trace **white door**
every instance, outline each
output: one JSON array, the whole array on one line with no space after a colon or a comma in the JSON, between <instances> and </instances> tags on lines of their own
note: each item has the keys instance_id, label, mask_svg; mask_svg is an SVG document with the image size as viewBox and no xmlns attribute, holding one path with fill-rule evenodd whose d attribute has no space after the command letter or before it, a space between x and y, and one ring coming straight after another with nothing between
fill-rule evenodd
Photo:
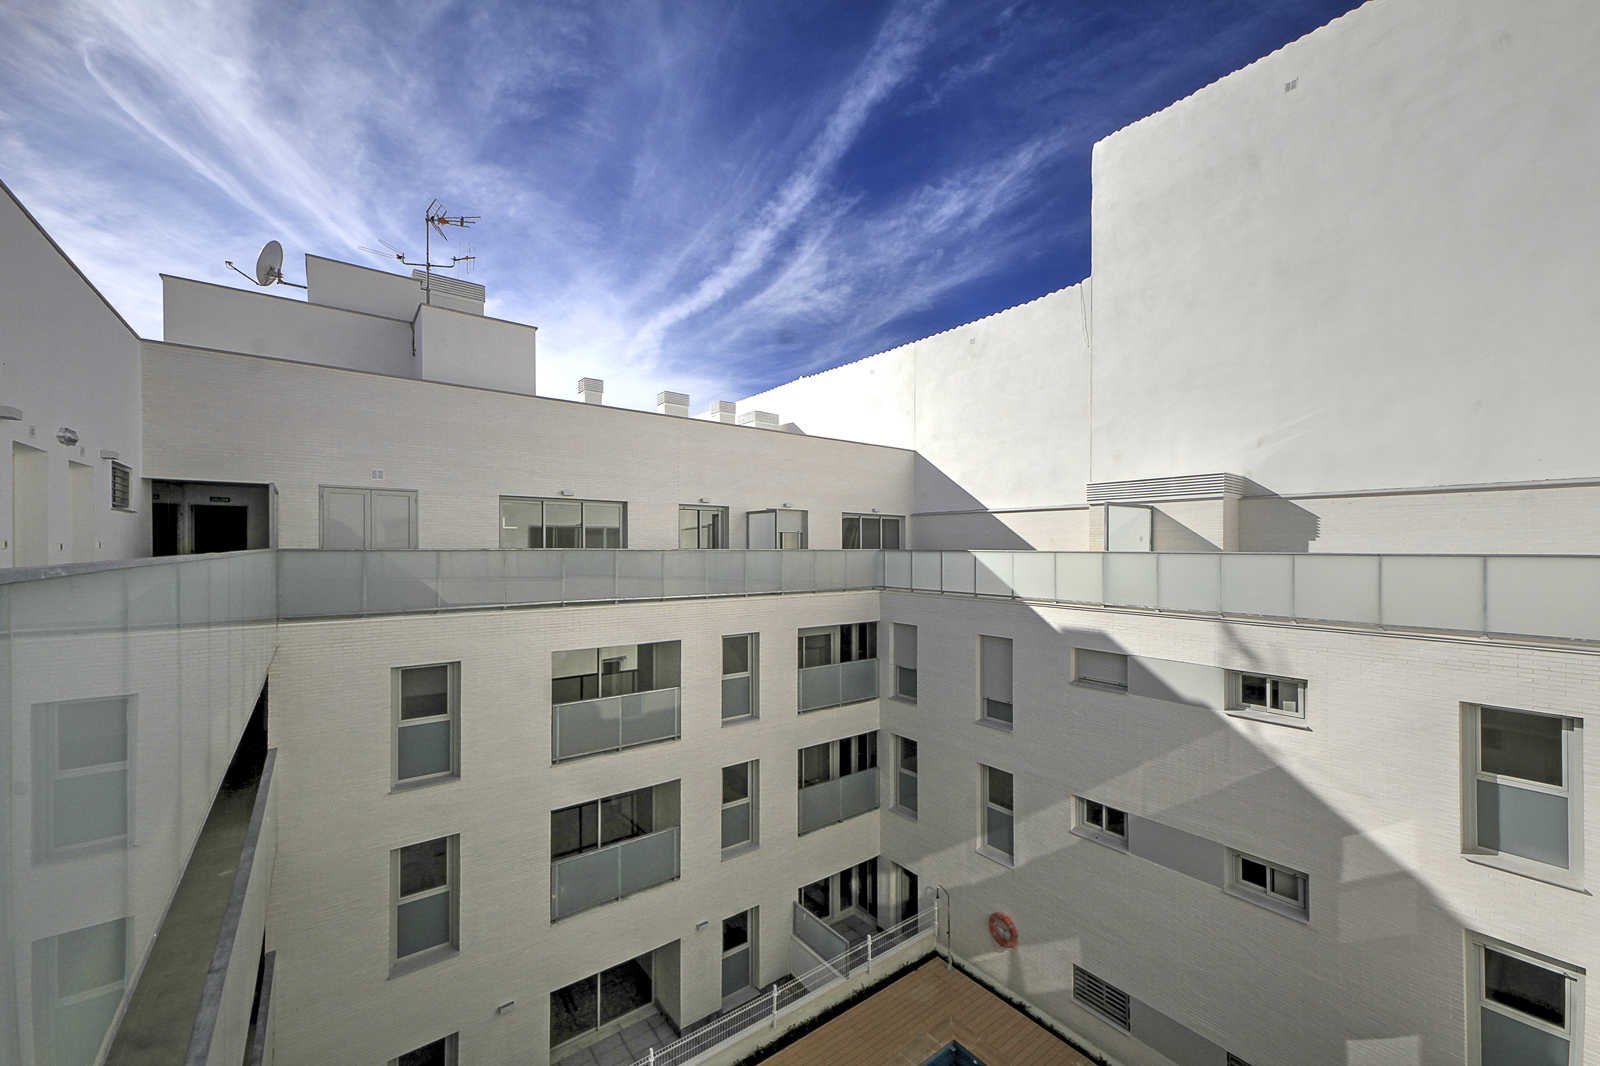
<instances>
[{"instance_id":1,"label":"white door","mask_svg":"<svg viewBox=\"0 0 1600 1066\"><path fill-rule=\"evenodd\" d=\"M321 504L321 549L360 550L367 546L367 520L370 490L355 490L323 488Z\"/></svg>"},{"instance_id":2,"label":"white door","mask_svg":"<svg viewBox=\"0 0 1600 1066\"><path fill-rule=\"evenodd\" d=\"M415 547L415 493L371 490L370 525L367 546L374 549L409 549Z\"/></svg>"}]
</instances>

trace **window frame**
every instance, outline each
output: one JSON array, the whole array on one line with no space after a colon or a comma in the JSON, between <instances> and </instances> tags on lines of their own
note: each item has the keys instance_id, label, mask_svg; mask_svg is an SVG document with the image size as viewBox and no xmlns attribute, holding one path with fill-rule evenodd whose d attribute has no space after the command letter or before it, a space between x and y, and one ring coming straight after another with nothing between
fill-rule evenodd
<instances>
[{"instance_id":1,"label":"window frame","mask_svg":"<svg viewBox=\"0 0 1600 1066\"><path fill-rule=\"evenodd\" d=\"M903 816L915 821L919 819L920 793L920 743L916 739L891 733L893 758L893 802L890 809ZM910 777L912 784L913 802L908 805L902 800L905 794L904 777ZM912 768L906 769L905 747L908 743L912 748Z\"/></svg>"},{"instance_id":2,"label":"window frame","mask_svg":"<svg viewBox=\"0 0 1600 1066\"><path fill-rule=\"evenodd\" d=\"M412 1049L390 1060L387 1066L401 1066L403 1060L406 1056L415 1054L441 1042L445 1044L443 1062L445 1066L457 1066L459 1059L459 1031Z\"/></svg>"},{"instance_id":3,"label":"window frame","mask_svg":"<svg viewBox=\"0 0 1600 1066\"><path fill-rule=\"evenodd\" d=\"M1481 703L1462 703L1462 855L1466 860L1563 887L1580 890L1584 882L1584 854L1582 717ZM1568 864L1565 868L1504 850L1491 850L1478 843L1478 782L1488 782L1546 795L1560 796L1566 801ZM1523 778L1482 771L1482 736L1481 713L1484 709L1560 720L1564 786L1557 787Z\"/></svg>"},{"instance_id":4,"label":"window frame","mask_svg":"<svg viewBox=\"0 0 1600 1066\"><path fill-rule=\"evenodd\" d=\"M459 689L460 665L458 661L416 664L391 668L391 792L403 791L460 780L460 734ZM440 719L449 722L450 768L445 771L405 778L400 777L400 759L401 737L403 730L422 725L436 724ZM447 712L443 715L407 721L403 719L403 675L406 670L447 667Z\"/></svg>"},{"instance_id":5,"label":"window frame","mask_svg":"<svg viewBox=\"0 0 1600 1066\"><path fill-rule=\"evenodd\" d=\"M905 542L906 516L871 513L847 512L841 514L841 550L902 550ZM882 525L884 521L896 522L895 539L897 543L892 547L883 546ZM878 524L877 545L869 546L860 543L867 540L864 523L871 521ZM850 524L853 520L857 523L856 544L850 545Z\"/></svg>"},{"instance_id":6,"label":"window frame","mask_svg":"<svg viewBox=\"0 0 1600 1066\"><path fill-rule=\"evenodd\" d=\"M1016 776L1014 772L979 762L978 845L977 852L1007 867L1014 868L1016 863L1017 843ZM1011 851L1007 852L991 844L989 836L989 820L991 811L1008 818L1010 823ZM1011 801L1009 807L1003 807L993 802L991 797L993 773L1002 773L1011 779Z\"/></svg>"},{"instance_id":7,"label":"window frame","mask_svg":"<svg viewBox=\"0 0 1600 1066\"><path fill-rule=\"evenodd\" d=\"M1227 711L1234 716L1266 721L1288 721L1292 724L1306 721L1306 697L1308 682L1304 679L1253 671L1229 670L1227 674ZM1243 693L1244 679L1248 677L1259 678L1266 682L1268 690L1267 705L1246 704ZM1270 706L1274 689L1282 685L1292 685L1297 686L1296 711L1275 710Z\"/></svg>"},{"instance_id":8,"label":"window frame","mask_svg":"<svg viewBox=\"0 0 1600 1066\"><path fill-rule=\"evenodd\" d=\"M809 510L784 507L746 511L746 548L753 550L807 550L809 543ZM758 547L754 542L757 538L756 526L762 524L760 516L772 515L772 544ZM778 528L780 515L798 515L799 530L782 530ZM764 540L766 535L764 529L759 536ZM785 537L793 539L785 544ZM795 524L787 519L785 524Z\"/></svg>"},{"instance_id":9,"label":"window frame","mask_svg":"<svg viewBox=\"0 0 1600 1066\"><path fill-rule=\"evenodd\" d=\"M390 849L389 959L391 979L458 955L460 935L460 834L452 834L415 842ZM448 918L449 936L443 943L432 945L403 956L398 955L399 909L401 904L445 893L449 894ZM401 892L402 853L407 848L442 840L447 843L446 884L402 897Z\"/></svg>"},{"instance_id":10,"label":"window frame","mask_svg":"<svg viewBox=\"0 0 1600 1066\"><path fill-rule=\"evenodd\" d=\"M1013 731L1015 726L1014 684L1015 674L1015 641L1011 638L979 633L977 640L978 716L977 720L980 724L1005 731ZM989 664L998 651L992 656L987 650L991 641L1004 643L1007 668L1005 678L992 677ZM1005 707L1007 717L991 714L991 704ZM990 692L1002 693L1012 698L1002 701Z\"/></svg>"},{"instance_id":11,"label":"window frame","mask_svg":"<svg viewBox=\"0 0 1600 1066\"><path fill-rule=\"evenodd\" d=\"M1127 676L1131 656L1123 652L1109 652L1096 649L1074 647L1072 656L1073 674L1073 684L1092 688L1101 691L1127 694L1128 690ZM1084 653L1092 655L1117 656L1123 660L1123 683L1117 684L1084 676Z\"/></svg>"},{"instance_id":12,"label":"window frame","mask_svg":"<svg viewBox=\"0 0 1600 1066\"><path fill-rule=\"evenodd\" d=\"M1127 854L1129 848L1127 830L1132 816L1125 810L1103 802L1080 796L1074 796L1073 826L1069 831L1075 835ZM1107 827L1110 820L1105 817L1107 810L1122 815L1124 832L1119 834ZM1094 808L1100 809L1099 822L1094 817Z\"/></svg>"},{"instance_id":13,"label":"window frame","mask_svg":"<svg viewBox=\"0 0 1600 1066\"><path fill-rule=\"evenodd\" d=\"M33 865L73 860L97 854L124 849L135 844L136 807L136 764L138 728L136 693L32 704L31 735L33 751ZM123 775L123 827L120 833L66 845L56 845L54 831L59 782L118 773ZM66 768L60 766L60 719L62 710L83 705L120 701L123 718L123 759Z\"/></svg>"},{"instance_id":14,"label":"window frame","mask_svg":"<svg viewBox=\"0 0 1600 1066\"><path fill-rule=\"evenodd\" d=\"M564 497L533 497L501 494L498 498L497 516L500 550L622 550L628 547L629 518L627 501ZM508 527L505 523L504 507L508 501L525 504L538 503L541 508L541 540L548 539L547 531L551 526L545 519L544 504L575 504L580 506L578 529L579 544L575 547L553 548L543 544L538 548L528 547L518 548L508 547L503 543L506 530L524 527ZM620 510L617 529L618 545L589 545L587 514L583 505L617 506ZM609 529L609 526L595 525L596 530Z\"/></svg>"},{"instance_id":15,"label":"window frame","mask_svg":"<svg viewBox=\"0 0 1600 1066\"><path fill-rule=\"evenodd\" d=\"M1229 895L1298 921L1309 923L1309 875L1303 872L1274 861L1261 858L1251 853L1229 848L1226 852L1228 864L1224 892ZM1244 879L1241 865L1246 862L1264 866L1270 883L1275 885L1279 875L1297 879L1299 898L1298 904L1290 901L1269 887L1264 888Z\"/></svg>"},{"instance_id":16,"label":"window frame","mask_svg":"<svg viewBox=\"0 0 1600 1066\"><path fill-rule=\"evenodd\" d=\"M917 626L904 623L893 622L891 626L892 652L892 699L913 705L918 702L918 655L919 635ZM909 678L909 686L905 683Z\"/></svg>"},{"instance_id":17,"label":"window frame","mask_svg":"<svg viewBox=\"0 0 1600 1066\"><path fill-rule=\"evenodd\" d=\"M728 916L721 921L723 946L719 956L721 966L725 968L727 959L744 951L748 956L747 970L749 978L745 986L731 991L726 990L725 975L719 985L722 989L722 1000L726 1009L729 1000L738 997L749 989L758 989L762 986L759 979L758 958L759 907L751 907L744 911ZM741 917L745 919L745 942L730 949L726 946L727 923Z\"/></svg>"},{"instance_id":18,"label":"window frame","mask_svg":"<svg viewBox=\"0 0 1600 1066\"><path fill-rule=\"evenodd\" d=\"M727 665L725 647L728 640L743 638L747 641L746 650L746 671L720 674L723 687L720 697L721 725L726 726L751 721L760 718L759 695L759 675L760 633L753 632L741 634L722 635L723 667ZM726 715L726 681L739 678L748 678L748 699L749 709L746 714L730 716Z\"/></svg>"},{"instance_id":19,"label":"window frame","mask_svg":"<svg viewBox=\"0 0 1600 1066\"><path fill-rule=\"evenodd\" d=\"M746 769L746 795L742 798L729 801L724 798L720 805L719 826L719 839L722 862L757 849L760 845L759 828L759 771L760 761L756 759L741 763L735 763L721 768L722 776L718 784L726 793L726 771L742 764ZM725 816L727 811L740 806L748 807L748 836L743 840L730 844L722 842L721 834L722 824L720 818Z\"/></svg>"},{"instance_id":20,"label":"window frame","mask_svg":"<svg viewBox=\"0 0 1600 1066\"><path fill-rule=\"evenodd\" d=\"M1467 1010L1469 1063L1473 1066L1481 1066L1482 1012L1486 1010L1502 1015L1539 1031L1565 1039L1568 1044L1568 1065L1573 1066L1583 1061L1583 1035L1585 975L1581 968L1469 930L1466 935L1468 956ZM1487 951L1493 951L1530 965L1559 974L1563 978L1566 1026L1559 1030L1550 1023L1490 999L1487 993Z\"/></svg>"},{"instance_id":21,"label":"window frame","mask_svg":"<svg viewBox=\"0 0 1600 1066\"><path fill-rule=\"evenodd\" d=\"M728 526L729 508L725 506L717 506L702 504L679 504L678 550L716 550L728 548ZM682 523L682 518L685 512L694 512L698 515L713 514L713 539L719 542L710 545L697 544L692 547L685 547L683 543L683 535L685 528ZM701 538L701 532L705 529L703 517L697 517L695 528L697 541Z\"/></svg>"}]
</instances>

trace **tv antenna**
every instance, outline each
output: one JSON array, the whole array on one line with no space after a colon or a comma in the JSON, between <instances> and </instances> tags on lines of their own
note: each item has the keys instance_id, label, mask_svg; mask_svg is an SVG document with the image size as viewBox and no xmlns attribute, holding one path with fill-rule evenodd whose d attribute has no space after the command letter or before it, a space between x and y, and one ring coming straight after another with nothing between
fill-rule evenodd
<instances>
[{"instance_id":1,"label":"tv antenna","mask_svg":"<svg viewBox=\"0 0 1600 1066\"><path fill-rule=\"evenodd\" d=\"M224 261L227 266L262 287L268 287L274 284L283 284L305 289L305 285L287 281L282 275L283 249L278 241L273 240L266 243L258 257L255 273L253 278L235 265L232 261Z\"/></svg>"},{"instance_id":2,"label":"tv antenna","mask_svg":"<svg viewBox=\"0 0 1600 1066\"><path fill-rule=\"evenodd\" d=\"M479 221L482 216L449 215L444 206L437 198L428 205L424 213L425 256L423 263L410 262L405 252L383 241L379 241L388 252L360 245L360 250L393 259L407 266L424 268L423 286L427 302L431 304L431 276L433 271L449 269L465 264L464 271L470 273L476 257L470 244L466 249L466 254L451 257L449 262L433 263L431 253L431 237L436 233L445 241L449 240L444 227L469 228Z\"/></svg>"}]
</instances>

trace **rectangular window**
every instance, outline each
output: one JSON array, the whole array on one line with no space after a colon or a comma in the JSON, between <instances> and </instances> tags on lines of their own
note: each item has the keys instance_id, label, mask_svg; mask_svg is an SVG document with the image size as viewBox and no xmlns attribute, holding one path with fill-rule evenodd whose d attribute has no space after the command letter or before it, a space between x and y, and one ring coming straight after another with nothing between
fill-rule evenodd
<instances>
[{"instance_id":1,"label":"rectangular window","mask_svg":"<svg viewBox=\"0 0 1600 1066\"><path fill-rule=\"evenodd\" d=\"M842 549L877 549L898 550L901 545L902 516L844 514L842 520Z\"/></svg>"},{"instance_id":2,"label":"rectangular window","mask_svg":"<svg viewBox=\"0 0 1600 1066\"><path fill-rule=\"evenodd\" d=\"M456 1066L458 1034L450 1035L408 1052L390 1061L390 1066Z\"/></svg>"},{"instance_id":3,"label":"rectangular window","mask_svg":"<svg viewBox=\"0 0 1600 1066\"><path fill-rule=\"evenodd\" d=\"M893 629L895 672L895 697L914 703L917 699L918 630L916 626L894 623Z\"/></svg>"},{"instance_id":4,"label":"rectangular window","mask_svg":"<svg viewBox=\"0 0 1600 1066\"><path fill-rule=\"evenodd\" d=\"M679 738L680 732L681 641L664 642L554 652L551 659L552 747L554 762Z\"/></svg>"},{"instance_id":5,"label":"rectangular window","mask_svg":"<svg viewBox=\"0 0 1600 1066\"><path fill-rule=\"evenodd\" d=\"M500 548L618 549L626 547L625 526L626 505L622 502L563 499L548 499L501 496L500 501Z\"/></svg>"},{"instance_id":6,"label":"rectangular window","mask_svg":"<svg viewBox=\"0 0 1600 1066\"><path fill-rule=\"evenodd\" d=\"M1127 690L1128 658L1126 654L1105 652L1086 649L1074 649L1075 681L1123 690Z\"/></svg>"},{"instance_id":7,"label":"rectangular window","mask_svg":"<svg viewBox=\"0 0 1600 1066\"><path fill-rule=\"evenodd\" d=\"M1305 718L1304 697L1305 682L1301 680L1241 672L1229 672L1230 705L1235 709L1258 713L1269 713L1288 717Z\"/></svg>"},{"instance_id":8,"label":"rectangular window","mask_svg":"<svg viewBox=\"0 0 1600 1066\"><path fill-rule=\"evenodd\" d=\"M398 668L392 671L392 697L394 709L393 781L418 784L450 779L459 775L458 753L459 743L457 680L459 663Z\"/></svg>"},{"instance_id":9,"label":"rectangular window","mask_svg":"<svg viewBox=\"0 0 1600 1066\"><path fill-rule=\"evenodd\" d=\"M1464 824L1467 828L1466 850L1469 854L1492 855L1512 869L1537 876L1553 875L1564 882L1580 874L1581 838L1581 806L1573 801L1581 792L1581 723L1578 719L1493 707L1468 707L1464 717L1468 776Z\"/></svg>"},{"instance_id":10,"label":"rectangular window","mask_svg":"<svg viewBox=\"0 0 1600 1066\"><path fill-rule=\"evenodd\" d=\"M624 1023L654 1005L653 951L599 972L551 993L550 1004L550 1044L555 1048L614 1023ZM560 1056L551 1055L552 1061Z\"/></svg>"},{"instance_id":11,"label":"rectangular window","mask_svg":"<svg viewBox=\"0 0 1600 1066\"><path fill-rule=\"evenodd\" d=\"M757 839L757 810L756 801L759 761L752 761L722 768L721 848L726 852L731 849L754 844Z\"/></svg>"},{"instance_id":12,"label":"rectangular window","mask_svg":"<svg viewBox=\"0 0 1600 1066\"><path fill-rule=\"evenodd\" d=\"M1227 891L1231 894L1301 920L1308 917L1308 875L1240 852L1228 851L1229 874Z\"/></svg>"},{"instance_id":13,"label":"rectangular window","mask_svg":"<svg viewBox=\"0 0 1600 1066\"><path fill-rule=\"evenodd\" d=\"M803 629L798 632L798 710L805 712L879 698L879 684L877 664L877 622L865 622Z\"/></svg>"},{"instance_id":14,"label":"rectangular window","mask_svg":"<svg viewBox=\"0 0 1600 1066\"><path fill-rule=\"evenodd\" d=\"M1129 1031L1130 1025L1131 1002L1128 994L1074 963L1073 970L1073 998L1123 1031Z\"/></svg>"},{"instance_id":15,"label":"rectangular window","mask_svg":"<svg viewBox=\"0 0 1600 1066\"><path fill-rule=\"evenodd\" d=\"M554 811L551 815L551 857L554 861L653 833L656 829L655 808L655 787L651 786Z\"/></svg>"},{"instance_id":16,"label":"rectangular window","mask_svg":"<svg viewBox=\"0 0 1600 1066\"><path fill-rule=\"evenodd\" d=\"M457 944L456 892L458 836L437 838L391 851L393 915L393 961L421 961L443 954Z\"/></svg>"},{"instance_id":17,"label":"rectangular window","mask_svg":"<svg viewBox=\"0 0 1600 1066\"><path fill-rule=\"evenodd\" d=\"M897 736L893 738L897 749L896 762L896 807L914 816L918 813L918 743L913 739Z\"/></svg>"},{"instance_id":18,"label":"rectangular window","mask_svg":"<svg viewBox=\"0 0 1600 1066\"><path fill-rule=\"evenodd\" d=\"M724 722L755 717L758 712L757 664L759 643L757 633L722 637L722 667L721 716Z\"/></svg>"},{"instance_id":19,"label":"rectangular window","mask_svg":"<svg viewBox=\"0 0 1600 1066\"><path fill-rule=\"evenodd\" d=\"M1480 1066L1568 1066L1584 1059L1577 1038L1578 1019L1582 1017L1584 976L1577 968L1495 941L1474 938L1470 946L1476 1001L1469 1010L1470 1033Z\"/></svg>"},{"instance_id":20,"label":"rectangular window","mask_svg":"<svg viewBox=\"0 0 1600 1066\"><path fill-rule=\"evenodd\" d=\"M1123 851L1127 851L1128 816L1126 812L1089 799L1075 796L1075 818L1074 833Z\"/></svg>"},{"instance_id":21,"label":"rectangular window","mask_svg":"<svg viewBox=\"0 0 1600 1066\"><path fill-rule=\"evenodd\" d=\"M804 834L879 808L877 735L875 731L797 750L799 800L799 834Z\"/></svg>"},{"instance_id":22,"label":"rectangular window","mask_svg":"<svg viewBox=\"0 0 1600 1066\"><path fill-rule=\"evenodd\" d=\"M75 1066L92 1062L123 998L128 974L130 919L121 918L32 942L32 981L35 1066Z\"/></svg>"},{"instance_id":23,"label":"rectangular window","mask_svg":"<svg viewBox=\"0 0 1600 1066\"><path fill-rule=\"evenodd\" d=\"M34 852L36 861L70 858L125 846L131 824L131 696L117 697L35 705L33 709L34 795Z\"/></svg>"},{"instance_id":24,"label":"rectangular window","mask_svg":"<svg viewBox=\"0 0 1600 1066\"><path fill-rule=\"evenodd\" d=\"M807 512L803 510L782 509L747 512L747 546L752 549L768 549L791 550L807 548Z\"/></svg>"},{"instance_id":25,"label":"rectangular window","mask_svg":"<svg viewBox=\"0 0 1600 1066\"><path fill-rule=\"evenodd\" d=\"M872 858L816 882L800 887L798 894L799 903L804 910L825 921L847 918L855 909L876 918L878 911L877 858Z\"/></svg>"},{"instance_id":26,"label":"rectangular window","mask_svg":"<svg viewBox=\"0 0 1600 1066\"><path fill-rule=\"evenodd\" d=\"M728 547L726 534L727 508L681 505L679 511L679 526L678 549L719 549Z\"/></svg>"},{"instance_id":27,"label":"rectangular window","mask_svg":"<svg viewBox=\"0 0 1600 1066\"><path fill-rule=\"evenodd\" d=\"M992 767L979 765L983 816L982 832L983 850L1001 858L1008 863L1014 861L1014 812L1013 777L1011 773Z\"/></svg>"},{"instance_id":28,"label":"rectangular window","mask_svg":"<svg viewBox=\"0 0 1600 1066\"><path fill-rule=\"evenodd\" d=\"M1009 729L1013 724L1012 688L1013 682L1013 641L1007 638L980 635L980 716L982 720Z\"/></svg>"},{"instance_id":29,"label":"rectangular window","mask_svg":"<svg viewBox=\"0 0 1600 1066\"><path fill-rule=\"evenodd\" d=\"M131 500L131 475L130 468L114 460L111 464L111 506L115 509L129 509Z\"/></svg>"},{"instance_id":30,"label":"rectangular window","mask_svg":"<svg viewBox=\"0 0 1600 1066\"><path fill-rule=\"evenodd\" d=\"M751 909L724 919L722 926L722 997L727 1000L757 986L758 982L755 955L755 938L757 910Z\"/></svg>"}]
</instances>

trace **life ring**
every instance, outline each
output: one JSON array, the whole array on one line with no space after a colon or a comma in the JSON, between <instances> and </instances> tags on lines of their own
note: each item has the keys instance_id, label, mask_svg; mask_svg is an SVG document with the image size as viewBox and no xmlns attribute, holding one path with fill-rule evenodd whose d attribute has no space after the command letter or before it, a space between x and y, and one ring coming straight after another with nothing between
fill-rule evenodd
<instances>
[{"instance_id":1,"label":"life ring","mask_svg":"<svg viewBox=\"0 0 1600 1066\"><path fill-rule=\"evenodd\" d=\"M1015 946L1019 939L1016 925L1009 916L1001 912L993 912L988 919L988 926L990 934L997 944L1004 948L1009 948Z\"/></svg>"}]
</instances>

